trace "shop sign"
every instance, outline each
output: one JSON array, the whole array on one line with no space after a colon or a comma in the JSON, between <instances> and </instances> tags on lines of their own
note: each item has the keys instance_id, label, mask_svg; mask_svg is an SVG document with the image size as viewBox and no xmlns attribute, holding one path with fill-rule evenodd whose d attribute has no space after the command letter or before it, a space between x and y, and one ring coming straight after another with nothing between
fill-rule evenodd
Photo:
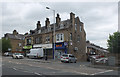
<instances>
[{"instance_id":1,"label":"shop sign","mask_svg":"<svg viewBox=\"0 0 120 77\"><path fill-rule=\"evenodd\" d=\"M34 48L41 47L44 49L46 48L50 49L48 48L52 48L52 44L37 44L33 45Z\"/></svg>"},{"instance_id":2,"label":"shop sign","mask_svg":"<svg viewBox=\"0 0 120 77\"><path fill-rule=\"evenodd\" d=\"M31 49L33 47L31 46L25 46L22 48L27 49Z\"/></svg>"}]
</instances>

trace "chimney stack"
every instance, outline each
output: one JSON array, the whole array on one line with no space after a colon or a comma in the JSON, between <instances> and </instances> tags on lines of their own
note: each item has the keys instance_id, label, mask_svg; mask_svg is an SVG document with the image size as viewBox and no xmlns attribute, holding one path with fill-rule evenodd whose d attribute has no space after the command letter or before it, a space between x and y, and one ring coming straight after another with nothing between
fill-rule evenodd
<instances>
[{"instance_id":1,"label":"chimney stack","mask_svg":"<svg viewBox=\"0 0 120 77\"><path fill-rule=\"evenodd\" d=\"M13 32L14 35L17 35L18 33L15 29Z\"/></svg>"},{"instance_id":2,"label":"chimney stack","mask_svg":"<svg viewBox=\"0 0 120 77\"><path fill-rule=\"evenodd\" d=\"M37 24L37 29L38 31L41 27L40 21L38 21Z\"/></svg>"},{"instance_id":3,"label":"chimney stack","mask_svg":"<svg viewBox=\"0 0 120 77\"><path fill-rule=\"evenodd\" d=\"M46 28L50 26L50 23L49 18L46 18L45 25Z\"/></svg>"},{"instance_id":4,"label":"chimney stack","mask_svg":"<svg viewBox=\"0 0 120 77\"><path fill-rule=\"evenodd\" d=\"M61 19L59 16L59 14L57 14L56 21L57 26L59 26Z\"/></svg>"},{"instance_id":5,"label":"chimney stack","mask_svg":"<svg viewBox=\"0 0 120 77\"><path fill-rule=\"evenodd\" d=\"M70 15L70 19L72 24L74 24L75 20L75 14L71 12Z\"/></svg>"}]
</instances>

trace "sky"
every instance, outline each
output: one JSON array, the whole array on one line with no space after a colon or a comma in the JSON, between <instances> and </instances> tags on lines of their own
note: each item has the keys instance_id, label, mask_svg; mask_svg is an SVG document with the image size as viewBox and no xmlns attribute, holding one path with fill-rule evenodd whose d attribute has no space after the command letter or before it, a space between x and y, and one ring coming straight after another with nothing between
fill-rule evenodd
<instances>
[{"instance_id":1,"label":"sky","mask_svg":"<svg viewBox=\"0 0 120 77\"><path fill-rule=\"evenodd\" d=\"M44 26L46 18L49 18L51 25L53 22L53 11L51 10L47 10L46 7L49 7L55 11L57 15L58 12L62 20L70 19L70 12L73 12L75 15L75 17L79 16L80 21L84 23L84 28L86 32L86 39L90 41L90 42L105 48L107 48L107 40L109 36L109 34L113 34L112 33L117 31L118 29L118 2L66 2L62 1L64 2L2 2L0 3L1 7L0 6L2 12L0 13L0 17L2 17L0 24L2 24L1 28L0 33L2 32L2 34L0 34L0 37L3 37L5 33L12 33L15 29L21 34L23 34L30 31L30 30L34 30L36 27L37 20L38 21L40 21L42 26Z\"/></svg>"}]
</instances>

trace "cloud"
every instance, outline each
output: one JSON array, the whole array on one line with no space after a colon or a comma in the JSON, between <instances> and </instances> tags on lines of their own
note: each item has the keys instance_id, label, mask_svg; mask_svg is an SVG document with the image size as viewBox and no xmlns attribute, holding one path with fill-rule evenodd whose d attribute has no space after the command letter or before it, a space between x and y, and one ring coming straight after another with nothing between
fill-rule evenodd
<instances>
[{"instance_id":1,"label":"cloud","mask_svg":"<svg viewBox=\"0 0 120 77\"><path fill-rule=\"evenodd\" d=\"M53 12L52 10L55 10L55 12L60 14L61 20L65 20L70 18L70 12L76 13L75 14L76 17L77 15L84 24L85 30L87 34L87 40L89 40L97 44L102 46L107 47L106 42L107 39L109 34L114 32L117 31L118 25L118 9L117 2L80 2L37 2L33 3L29 2L23 3L25 2L13 3L15 2L11 3L7 2L9 3L2 3L2 30L3 34L8 33L10 33L15 29L19 31L19 33L23 33L30 31L28 30L34 29L36 28L36 24L38 20L41 21L42 26L46 25L45 24L45 21L47 17L49 18L51 23L53 23ZM47 6L51 8L51 10L48 10L46 8Z\"/></svg>"}]
</instances>

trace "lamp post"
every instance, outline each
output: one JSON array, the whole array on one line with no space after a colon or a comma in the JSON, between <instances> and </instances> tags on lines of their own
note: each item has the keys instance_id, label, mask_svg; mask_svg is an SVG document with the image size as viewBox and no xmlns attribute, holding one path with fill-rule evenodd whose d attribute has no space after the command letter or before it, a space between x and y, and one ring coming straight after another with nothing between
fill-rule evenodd
<instances>
[{"instance_id":1,"label":"lamp post","mask_svg":"<svg viewBox=\"0 0 120 77\"><path fill-rule=\"evenodd\" d=\"M53 38L54 36L53 43L53 58L55 61L55 10L51 9L48 7L45 8L48 9L49 9L53 11L53 19L54 25L54 29Z\"/></svg>"}]
</instances>

